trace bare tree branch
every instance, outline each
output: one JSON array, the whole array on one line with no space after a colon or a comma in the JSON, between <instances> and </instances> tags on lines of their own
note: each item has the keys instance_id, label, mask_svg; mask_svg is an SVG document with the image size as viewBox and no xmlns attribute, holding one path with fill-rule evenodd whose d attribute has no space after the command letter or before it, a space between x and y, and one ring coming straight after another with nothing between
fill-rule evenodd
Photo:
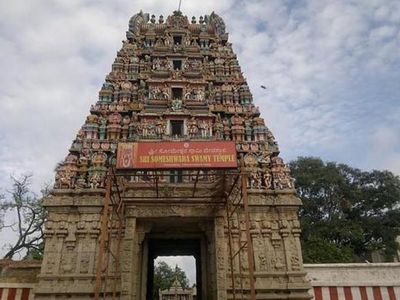
<instances>
[{"instance_id":1,"label":"bare tree branch","mask_svg":"<svg viewBox=\"0 0 400 300\"><path fill-rule=\"evenodd\" d=\"M42 197L37 197L30 189L31 175L24 175L18 178L12 176L12 186L8 193L10 196L7 201L5 196L0 195L0 211L4 213L9 212L14 212L17 218L16 222L12 224L4 226L4 222L0 222L0 230L7 228L9 228L18 233L17 240L12 244L8 245L8 251L4 257L10 259L16 256L21 256L22 254L31 255L34 253L40 255L43 249L43 225L47 214L42 206L42 198L48 194L49 189L46 186L42 191Z\"/></svg>"}]
</instances>

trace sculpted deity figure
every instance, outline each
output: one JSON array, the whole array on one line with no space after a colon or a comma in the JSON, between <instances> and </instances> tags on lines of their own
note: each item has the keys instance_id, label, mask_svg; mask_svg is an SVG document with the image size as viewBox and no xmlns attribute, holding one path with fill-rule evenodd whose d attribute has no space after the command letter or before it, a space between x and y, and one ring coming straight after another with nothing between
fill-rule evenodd
<instances>
[{"instance_id":1,"label":"sculpted deity figure","mask_svg":"<svg viewBox=\"0 0 400 300\"><path fill-rule=\"evenodd\" d=\"M209 136L208 132L209 130L209 126L205 120L201 120L203 121L199 121L198 126L198 128L200 132L201 137L203 138L207 138Z\"/></svg>"},{"instance_id":2,"label":"sculpted deity figure","mask_svg":"<svg viewBox=\"0 0 400 300\"><path fill-rule=\"evenodd\" d=\"M199 47L198 42L196 38L193 38L191 42L191 46L194 47L198 48Z\"/></svg>"},{"instance_id":3,"label":"sculpted deity figure","mask_svg":"<svg viewBox=\"0 0 400 300\"><path fill-rule=\"evenodd\" d=\"M98 173L94 173L91 177L90 175L89 184L91 189L94 189L98 188L103 187L102 180L102 176Z\"/></svg>"},{"instance_id":4,"label":"sculpted deity figure","mask_svg":"<svg viewBox=\"0 0 400 300\"><path fill-rule=\"evenodd\" d=\"M171 35L169 34L167 34L167 36L165 40L164 39L164 44L165 46L169 46L173 44L173 39Z\"/></svg>"},{"instance_id":5,"label":"sculpted deity figure","mask_svg":"<svg viewBox=\"0 0 400 300\"><path fill-rule=\"evenodd\" d=\"M222 98L221 91L219 87L217 87L214 89L215 101L215 102L220 104L222 102Z\"/></svg>"},{"instance_id":6,"label":"sculpted deity figure","mask_svg":"<svg viewBox=\"0 0 400 300\"><path fill-rule=\"evenodd\" d=\"M87 139L97 139L98 131L98 127L99 127L98 123L98 119L97 115L94 115L92 114L88 116L85 123L82 127L83 132L84 132L86 140Z\"/></svg>"},{"instance_id":7,"label":"sculpted deity figure","mask_svg":"<svg viewBox=\"0 0 400 300\"><path fill-rule=\"evenodd\" d=\"M86 188L86 186L87 186L85 177L82 173L82 175L80 175L76 181L75 187L79 189Z\"/></svg>"},{"instance_id":8,"label":"sculpted deity figure","mask_svg":"<svg viewBox=\"0 0 400 300\"><path fill-rule=\"evenodd\" d=\"M199 129L197 122L193 116L188 122L187 128L188 126L188 132L190 137L196 137L198 133Z\"/></svg>"},{"instance_id":9,"label":"sculpted deity figure","mask_svg":"<svg viewBox=\"0 0 400 300\"><path fill-rule=\"evenodd\" d=\"M177 70L173 70L172 73L172 78L175 79L179 79L181 78L181 74L182 74L181 70L175 69Z\"/></svg>"},{"instance_id":10,"label":"sculpted deity figure","mask_svg":"<svg viewBox=\"0 0 400 300\"><path fill-rule=\"evenodd\" d=\"M149 99L158 99L160 93L160 89L158 87L154 87L150 89L149 94Z\"/></svg>"},{"instance_id":11,"label":"sculpted deity figure","mask_svg":"<svg viewBox=\"0 0 400 300\"><path fill-rule=\"evenodd\" d=\"M108 118L109 124L107 127L107 131L108 139L111 140L115 140L119 138L121 130L121 124L122 118L120 114L118 113L112 113Z\"/></svg>"},{"instance_id":12,"label":"sculpted deity figure","mask_svg":"<svg viewBox=\"0 0 400 300\"><path fill-rule=\"evenodd\" d=\"M142 133L142 137L148 137L149 135L149 124L147 120L148 119L144 119L141 123L140 126Z\"/></svg>"},{"instance_id":13,"label":"sculpted deity figure","mask_svg":"<svg viewBox=\"0 0 400 300\"><path fill-rule=\"evenodd\" d=\"M103 117L100 118L99 135L99 139L102 140L106 139L107 125L107 119Z\"/></svg>"},{"instance_id":14,"label":"sculpted deity figure","mask_svg":"<svg viewBox=\"0 0 400 300\"><path fill-rule=\"evenodd\" d=\"M82 173L86 173L88 169L88 157L86 155L82 154L79 159L79 164L78 162L79 169L79 171L82 175Z\"/></svg>"},{"instance_id":15,"label":"sculpted deity figure","mask_svg":"<svg viewBox=\"0 0 400 300\"><path fill-rule=\"evenodd\" d=\"M154 59L153 62L152 69L155 70L160 70L161 68L161 61L158 57Z\"/></svg>"},{"instance_id":16,"label":"sculpted deity figure","mask_svg":"<svg viewBox=\"0 0 400 300\"><path fill-rule=\"evenodd\" d=\"M225 140L230 140L231 134L231 129L229 120L226 118L224 118L223 122L224 132L224 136Z\"/></svg>"},{"instance_id":17,"label":"sculpted deity figure","mask_svg":"<svg viewBox=\"0 0 400 300\"><path fill-rule=\"evenodd\" d=\"M182 100L178 99L173 99L171 105L172 112L173 111L180 111L182 108Z\"/></svg>"},{"instance_id":18,"label":"sculpted deity figure","mask_svg":"<svg viewBox=\"0 0 400 300\"><path fill-rule=\"evenodd\" d=\"M191 45L191 41L189 37L186 37L184 43L186 47L187 45L187 47Z\"/></svg>"},{"instance_id":19,"label":"sculpted deity figure","mask_svg":"<svg viewBox=\"0 0 400 300\"><path fill-rule=\"evenodd\" d=\"M62 170L57 171L55 179L55 188L61 188L59 189L66 188L70 189L74 187L73 176L74 176L73 172L72 172L68 170L64 170L60 169Z\"/></svg>"},{"instance_id":20,"label":"sculpted deity figure","mask_svg":"<svg viewBox=\"0 0 400 300\"><path fill-rule=\"evenodd\" d=\"M249 180L250 186L250 188L257 188L257 189L261 188L262 178L260 172L257 171L257 170L253 170L255 171L251 172Z\"/></svg>"},{"instance_id":21,"label":"sculpted deity figure","mask_svg":"<svg viewBox=\"0 0 400 300\"><path fill-rule=\"evenodd\" d=\"M190 91L185 94L185 100L197 100L197 97L196 93L194 89L191 89Z\"/></svg>"},{"instance_id":22,"label":"sculpted deity figure","mask_svg":"<svg viewBox=\"0 0 400 300\"><path fill-rule=\"evenodd\" d=\"M164 119L160 116L156 123L156 128L155 128L157 137L158 136L161 137L165 134L166 130L166 123Z\"/></svg>"},{"instance_id":23,"label":"sculpted deity figure","mask_svg":"<svg viewBox=\"0 0 400 300\"><path fill-rule=\"evenodd\" d=\"M259 149L259 147L257 143L256 142L252 142L250 145L250 149L253 151L258 151Z\"/></svg>"},{"instance_id":24,"label":"sculpted deity figure","mask_svg":"<svg viewBox=\"0 0 400 300\"><path fill-rule=\"evenodd\" d=\"M265 169L263 180L264 185L266 189L271 189L272 187L272 176L268 169L266 171Z\"/></svg>"},{"instance_id":25,"label":"sculpted deity figure","mask_svg":"<svg viewBox=\"0 0 400 300\"><path fill-rule=\"evenodd\" d=\"M222 100L223 104L231 104L229 97L229 92L231 92L232 88L230 84L224 83L221 88L222 94Z\"/></svg>"},{"instance_id":26,"label":"sculpted deity figure","mask_svg":"<svg viewBox=\"0 0 400 300\"><path fill-rule=\"evenodd\" d=\"M246 141L252 141L252 132L253 132L251 119L249 118L248 117L245 121L245 131Z\"/></svg>"},{"instance_id":27,"label":"sculpted deity figure","mask_svg":"<svg viewBox=\"0 0 400 300\"><path fill-rule=\"evenodd\" d=\"M203 90L202 89L198 89L197 91L196 100L200 101L204 101L205 95Z\"/></svg>"},{"instance_id":28,"label":"sculpted deity figure","mask_svg":"<svg viewBox=\"0 0 400 300\"><path fill-rule=\"evenodd\" d=\"M271 131L269 129L267 132L267 140L270 142L275 143L275 138Z\"/></svg>"},{"instance_id":29,"label":"sculpted deity figure","mask_svg":"<svg viewBox=\"0 0 400 300\"><path fill-rule=\"evenodd\" d=\"M132 113L132 117L131 121L129 125L129 129L128 136L129 138L133 139L137 137L139 133L140 125L137 114L136 113Z\"/></svg>"},{"instance_id":30,"label":"sculpted deity figure","mask_svg":"<svg viewBox=\"0 0 400 300\"><path fill-rule=\"evenodd\" d=\"M285 173L287 172L278 172L276 175L275 179L274 177L274 182L275 188L282 189L288 188L289 189L293 188L293 183L291 179L288 174Z\"/></svg>"},{"instance_id":31,"label":"sculpted deity figure","mask_svg":"<svg viewBox=\"0 0 400 300\"><path fill-rule=\"evenodd\" d=\"M231 117L231 122L232 126L234 126L241 125L243 122L243 118L241 118L237 113Z\"/></svg>"},{"instance_id":32,"label":"sculpted deity figure","mask_svg":"<svg viewBox=\"0 0 400 300\"><path fill-rule=\"evenodd\" d=\"M238 87L234 87L233 90L233 100L234 104L239 104L240 102L239 88Z\"/></svg>"},{"instance_id":33,"label":"sculpted deity figure","mask_svg":"<svg viewBox=\"0 0 400 300\"><path fill-rule=\"evenodd\" d=\"M168 100L169 98L169 90L167 86L165 86L165 87L161 89L161 99Z\"/></svg>"},{"instance_id":34,"label":"sculpted deity figure","mask_svg":"<svg viewBox=\"0 0 400 300\"><path fill-rule=\"evenodd\" d=\"M126 139L128 138L129 130L130 119L129 116L125 116L122 121L122 139Z\"/></svg>"},{"instance_id":35,"label":"sculpted deity figure","mask_svg":"<svg viewBox=\"0 0 400 300\"><path fill-rule=\"evenodd\" d=\"M216 138L218 140L223 138L223 134L224 126L221 120L221 119L220 115L217 115L213 128L213 133Z\"/></svg>"},{"instance_id":36,"label":"sculpted deity figure","mask_svg":"<svg viewBox=\"0 0 400 300\"><path fill-rule=\"evenodd\" d=\"M235 115L231 117L232 131L232 136L234 140L239 141L243 141L244 131L243 122L244 120L240 115L236 114Z\"/></svg>"},{"instance_id":37,"label":"sculpted deity figure","mask_svg":"<svg viewBox=\"0 0 400 300\"><path fill-rule=\"evenodd\" d=\"M259 155L258 160L260 164L265 166L269 166L269 165L271 161L270 157L270 153L266 151L263 152Z\"/></svg>"},{"instance_id":38,"label":"sculpted deity figure","mask_svg":"<svg viewBox=\"0 0 400 300\"><path fill-rule=\"evenodd\" d=\"M156 48L157 47L163 46L163 42L161 38L157 38L155 44Z\"/></svg>"},{"instance_id":39,"label":"sculpted deity figure","mask_svg":"<svg viewBox=\"0 0 400 300\"><path fill-rule=\"evenodd\" d=\"M294 188L293 180L290 176L290 172L288 167L284 164L282 159L280 157L276 156L271 159L271 169L273 176L273 185L275 189L290 189Z\"/></svg>"},{"instance_id":40,"label":"sculpted deity figure","mask_svg":"<svg viewBox=\"0 0 400 300\"><path fill-rule=\"evenodd\" d=\"M267 138L269 148L273 151L278 152L278 144L275 139L275 138L272 133L267 127L266 130L266 140Z\"/></svg>"},{"instance_id":41,"label":"sculpted deity figure","mask_svg":"<svg viewBox=\"0 0 400 300\"><path fill-rule=\"evenodd\" d=\"M146 84L144 80L140 80L138 92L138 98L139 102L143 102L145 101L147 97L147 93L148 93L146 88Z\"/></svg>"},{"instance_id":42,"label":"sculpted deity figure","mask_svg":"<svg viewBox=\"0 0 400 300\"><path fill-rule=\"evenodd\" d=\"M156 135L156 126L154 122L155 121L150 121L147 126L148 128L148 136L153 137Z\"/></svg>"},{"instance_id":43,"label":"sculpted deity figure","mask_svg":"<svg viewBox=\"0 0 400 300\"><path fill-rule=\"evenodd\" d=\"M99 152L93 154L91 159L92 165L93 166L99 167L103 167L105 164L107 159L107 155L103 152L99 151Z\"/></svg>"},{"instance_id":44,"label":"sculpted deity figure","mask_svg":"<svg viewBox=\"0 0 400 300\"><path fill-rule=\"evenodd\" d=\"M75 166L77 164L78 160L77 156L72 154L68 154L66 158L65 159L65 163L66 165Z\"/></svg>"}]
</instances>

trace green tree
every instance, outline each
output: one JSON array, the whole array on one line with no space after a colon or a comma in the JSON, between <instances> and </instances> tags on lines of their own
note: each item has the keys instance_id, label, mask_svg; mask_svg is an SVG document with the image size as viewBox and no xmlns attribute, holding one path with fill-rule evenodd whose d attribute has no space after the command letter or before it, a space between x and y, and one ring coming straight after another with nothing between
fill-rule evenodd
<instances>
[{"instance_id":1,"label":"green tree","mask_svg":"<svg viewBox=\"0 0 400 300\"><path fill-rule=\"evenodd\" d=\"M175 269L172 269L167 263L163 261L159 261L154 271L153 290L153 299L159 299L159 289L163 290L171 288L175 280L177 280L181 286L181 287L185 289L189 287L189 281L185 272L180 268L176 265Z\"/></svg>"},{"instance_id":2,"label":"green tree","mask_svg":"<svg viewBox=\"0 0 400 300\"><path fill-rule=\"evenodd\" d=\"M0 230L9 229L16 233L16 241L4 245L7 251L3 258L12 259L18 255L41 260L43 252L43 227L46 217L46 213L42 205L43 197L48 194L48 188L42 189L42 197L39 197L30 190L31 175L23 175L19 178L11 177L12 183L11 189L8 192L9 197L4 196L0 198L0 210L3 216L3 220L1 225ZM6 220L10 220L7 224Z\"/></svg>"},{"instance_id":3,"label":"green tree","mask_svg":"<svg viewBox=\"0 0 400 300\"><path fill-rule=\"evenodd\" d=\"M300 157L289 165L296 184L297 191L303 202L303 206L300 211L300 218L302 225L302 240L304 261L310 263L349 262L370 260L371 253L376 250L382 250L387 260L392 260L399 246L394 240L400 233L400 178L389 171L376 171L366 172L346 165L333 162L323 162L320 158L306 157Z\"/></svg>"}]
</instances>

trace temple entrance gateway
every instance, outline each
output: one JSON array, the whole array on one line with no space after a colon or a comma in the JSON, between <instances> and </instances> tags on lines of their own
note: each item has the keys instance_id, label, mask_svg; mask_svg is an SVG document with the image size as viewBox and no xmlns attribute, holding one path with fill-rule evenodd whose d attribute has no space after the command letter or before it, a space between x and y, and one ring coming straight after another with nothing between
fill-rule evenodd
<instances>
[{"instance_id":1,"label":"temple entrance gateway","mask_svg":"<svg viewBox=\"0 0 400 300\"><path fill-rule=\"evenodd\" d=\"M107 178L105 206L103 210L99 258L97 262L97 283L95 297L118 293L107 288L110 278L110 267L120 265L122 261L130 261L132 252L137 254L137 264L131 269L127 268L121 275L122 282L125 278L133 278L132 290L143 299L152 299L153 290L154 261L157 256L174 255L194 255L196 262L197 299L213 299L217 293L216 284L223 275L221 268L227 261L225 255L227 241L223 237L224 231L223 220L225 215L230 213L230 220L235 219L229 208L241 206L241 195L237 194L245 181L240 180L242 175L235 169L223 168L219 170L180 169L181 180L178 185L171 185L170 181L165 179L165 173L158 169L139 169L129 172L125 167L110 172ZM126 244L123 238L117 234L124 226L124 214L128 224L132 223L130 231L135 237ZM114 249L131 248L131 252L122 252L120 259L116 254ZM238 253L250 250L252 245L248 243L237 249ZM136 156L133 161L133 168L144 153L134 152ZM207 142L196 151L197 154L204 145L209 151L212 144ZM117 161L122 161L121 155L128 155L122 151L117 155ZM248 274L242 274L239 279L240 283L244 278L250 278ZM167 143L159 143L158 147L171 146ZM235 277L231 271L231 280ZM231 248L231 240L227 245ZM232 230L228 227L229 235ZM190 159L183 163L190 163ZM236 215L241 209L237 209Z\"/></svg>"},{"instance_id":2,"label":"temple entrance gateway","mask_svg":"<svg viewBox=\"0 0 400 300\"><path fill-rule=\"evenodd\" d=\"M310 286L305 278L299 241L300 229L297 212L301 202L296 196L289 170L280 157L277 142L253 102L253 98L228 38L224 21L215 13L190 20L178 10L165 19L140 12L131 18L126 38L99 93L98 101L90 108L90 113L73 142L63 163L57 167L54 189L44 204L49 213L46 225L44 258L35 299L100 299L149 300L154 258L158 255L171 255L175 253L187 253L196 257L199 299L207 300L248 299L280 299L307 300Z\"/></svg>"},{"instance_id":3,"label":"temple entrance gateway","mask_svg":"<svg viewBox=\"0 0 400 300\"><path fill-rule=\"evenodd\" d=\"M199 220L194 222L191 220L186 220L172 219L166 222L172 222L175 224L180 224L180 227L167 229L169 227L163 227L162 232L157 233L157 227L166 221L159 219L154 221L156 226L152 228L145 238L143 244L143 266L145 266L147 261L147 267L142 270L143 278L147 280L146 287L146 300L153 300L154 260L159 256L193 256L195 260L197 295L197 299L207 299L207 292L210 288L206 278L212 277L210 266L210 257L206 254L210 252L209 248L213 242L208 240L206 233L200 229L198 224L206 224L209 222Z\"/></svg>"}]
</instances>

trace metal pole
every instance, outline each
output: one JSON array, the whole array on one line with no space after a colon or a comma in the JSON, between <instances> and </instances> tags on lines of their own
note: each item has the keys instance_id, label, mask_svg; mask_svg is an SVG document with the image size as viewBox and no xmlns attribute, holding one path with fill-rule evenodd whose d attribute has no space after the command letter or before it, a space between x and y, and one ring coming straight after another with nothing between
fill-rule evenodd
<instances>
[{"instance_id":1,"label":"metal pole","mask_svg":"<svg viewBox=\"0 0 400 300\"><path fill-rule=\"evenodd\" d=\"M242 264L242 260L241 249L238 253L239 267L240 284L241 294L241 299L243 300L244 298L244 290L243 283ZM235 214L237 219L239 232L238 233L238 243L240 248L242 247L241 232L241 228L240 221L239 212L235 212L237 213ZM245 243L247 244L246 241Z\"/></svg>"},{"instance_id":2,"label":"metal pole","mask_svg":"<svg viewBox=\"0 0 400 300\"><path fill-rule=\"evenodd\" d=\"M234 259L232 251L232 246L233 248L232 241L231 223L230 220L230 212L229 210L230 206L230 202L229 197L226 201L226 212L227 220L228 234L229 252L230 262L231 274L232 292L233 300L236 300L236 290L235 286L234 269L233 259Z\"/></svg>"},{"instance_id":3,"label":"metal pole","mask_svg":"<svg viewBox=\"0 0 400 300\"><path fill-rule=\"evenodd\" d=\"M250 299L255 300L256 298L255 288L254 271L254 262L253 245L250 230L250 218L248 209L248 205L247 182L247 176L244 170L244 163L242 158L241 170L242 174L242 193L244 212L245 216L246 236L248 246L247 247L247 251L249 267L250 291Z\"/></svg>"},{"instance_id":4,"label":"metal pole","mask_svg":"<svg viewBox=\"0 0 400 300\"><path fill-rule=\"evenodd\" d=\"M199 178L200 170L201 169L199 169L196 174L196 176L194 184L192 197L196 196L195 195L197 184ZM190 181L190 178L189 179Z\"/></svg>"}]
</instances>

